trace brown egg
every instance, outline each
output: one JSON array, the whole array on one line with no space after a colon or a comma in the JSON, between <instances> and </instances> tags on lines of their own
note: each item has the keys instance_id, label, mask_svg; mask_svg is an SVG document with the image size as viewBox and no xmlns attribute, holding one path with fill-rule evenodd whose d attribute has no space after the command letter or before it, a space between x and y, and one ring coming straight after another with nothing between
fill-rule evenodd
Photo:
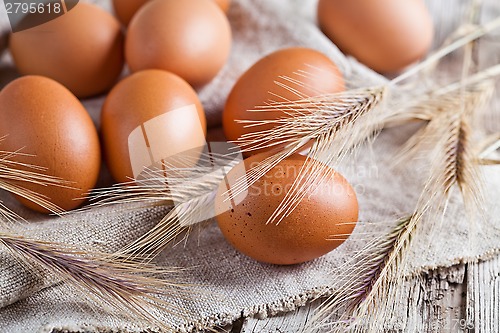
<instances>
[{"instance_id":1,"label":"brown egg","mask_svg":"<svg viewBox=\"0 0 500 333\"><path fill-rule=\"evenodd\" d=\"M114 179L119 182L126 182L137 178L144 169L166 158L205 145L206 121L203 108L196 93L189 84L175 74L159 70L147 70L138 72L126 78L117 84L110 92L102 108L101 121L102 138L108 166Z\"/></svg>"},{"instance_id":2,"label":"brown egg","mask_svg":"<svg viewBox=\"0 0 500 333\"><path fill-rule=\"evenodd\" d=\"M263 58L256 63L239 78L229 95L223 113L223 125L225 134L228 140L236 140L246 133L271 130L274 126L270 124L263 125L256 127L245 127L245 124L239 123L236 120L263 120L284 118L289 117L288 110L279 111L253 112L248 111L272 102L296 101L304 97L311 97L323 94L339 92L344 90L344 80L338 68L331 60L321 53L312 49L297 47L279 50ZM267 147L246 153L246 155L267 151ZM292 89L278 85L277 81ZM282 78L284 77L290 78L293 82ZM293 90L300 93L298 96Z\"/></svg>"},{"instance_id":3,"label":"brown egg","mask_svg":"<svg viewBox=\"0 0 500 333\"><path fill-rule=\"evenodd\" d=\"M142 5L143 5L150 0L113 0L113 4L117 18L121 21L120 22L126 26L129 24L132 18ZM214 0L220 8L226 13L228 12L231 1L229 0Z\"/></svg>"},{"instance_id":4,"label":"brown egg","mask_svg":"<svg viewBox=\"0 0 500 333\"><path fill-rule=\"evenodd\" d=\"M46 168L45 173L69 182L74 189L58 187L47 187L39 185L20 183L26 188L47 197L51 202L66 210L74 209L82 204L84 194L95 186L101 165L101 156L98 135L95 127L90 117L81 103L68 89L51 79L39 76L24 76L10 83L0 93L0 137L7 136L2 143L1 149L7 151L16 151L20 149L22 153L30 155L17 155L13 157L14 161ZM25 199L18 198L23 204L32 209L43 212L48 212L41 207ZM21 168L28 170L34 171L28 168Z\"/></svg>"},{"instance_id":5,"label":"brown egg","mask_svg":"<svg viewBox=\"0 0 500 333\"><path fill-rule=\"evenodd\" d=\"M294 211L279 223L265 224L290 189L306 159L303 155L295 154L281 162L263 177L250 187L246 195L236 196L235 200L224 200L228 197L224 193L240 178L243 168L248 170L269 155L264 153L255 155L245 160L230 171L219 187L215 205L219 227L228 242L241 252L258 261L275 264L286 265L300 263L314 259L327 253L339 246L343 242L342 238L352 232L358 217L358 202L353 188L338 172L328 176L314 190L310 190Z\"/></svg>"},{"instance_id":6,"label":"brown egg","mask_svg":"<svg viewBox=\"0 0 500 333\"><path fill-rule=\"evenodd\" d=\"M352 55L364 64L378 72L387 73L393 73L401 70L425 56L432 43L433 37L433 22L423 0L383 0L379 1L367 0L320 0L318 4L318 19L319 25L323 31L344 53Z\"/></svg>"},{"instance_id":7,"label":"brown egg","mask_svg":"<svg viewBox=\"0 0 500 333\"><path fill-rule=\"evenodd\" d=\"M113 16L97 6L80 2L74 8L58 18L33 28L12 34L10 40L10 47L16 66L21 73L47 76L63 84L77 96L81 98L105 92L115 83L122 70L124 62L123 51L123 36L120 23Z\"/></svg>"},{"instance_id":8,"label":"brown egg","mask_svg":"<svg viewBox=\"0 0 500 333\"><path fill-rule=\"evenodd\" d=\"M143 5L150 0L113 0L113 5L115 12L116 16L123 25L128 26L132 18L142 5Z\"/></svg>"},{"instance_id":9,"label":"brown egg","mask_svg":"<svg viewBox=\"0 0 500 333\"><path fill-rule=\"evenodd\" d=\"M195 87L199 87L209 82L220 70L228 59L231 42L231 31L229 23L226 17L212 1L188 0L155 0L143 6L131 21L127 33L125 51L127 63L133 72L146 69L163 69L177 74Z\"/></svg>"}]
</instances>

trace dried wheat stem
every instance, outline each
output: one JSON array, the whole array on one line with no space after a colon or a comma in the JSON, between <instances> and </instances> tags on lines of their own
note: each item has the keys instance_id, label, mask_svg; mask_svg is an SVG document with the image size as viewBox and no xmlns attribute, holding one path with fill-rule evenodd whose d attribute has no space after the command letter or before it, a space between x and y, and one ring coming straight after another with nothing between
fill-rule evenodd
<instances>
[{"instance_id":1,"label":"dried wheat stem","mask_svg":"<svg viewBox=\"0 0 500 333\"><path fill-rule=\"evenodd\" d=\"M24 187L27 185L36 185L48 187L50 186L66 188L72 188L72 183L43 173L48 170L42 167L15 161L12 159L18 156L30 156L32 155L23 154L20 150L15 152L0 151L0 189L26 199L42 207L55 214L61 214L63 210L51 202L50 199ZM0 216L3 216L5 220L11 223L22 219L11 211L0 201ZM6 137L1 137L0 143Z\"/></svg>"},{"instance_id":2,"label":"dried wheat stem","mask_svg":"<svg viewBox=\"0 0 500 333\"><path fill-rule=\"evenodd\" d=\"M500 149L500 134L495 134L485 139L479 146L477 157L478 155L477 162L481 165L500 165L500 158L489 158L494 152Z\"/></svg>"},{"instance_id":3,"label":"dried wheat stem","mask_svg":"<svg viewBox=\"0 0 500 333\"><path fill-rule=\"evenodd\" d=\"M392 309L391 304L397 296L396 286L404 279L407 262L408 249L412 238L419 229L421 222L425 220L432 224L444 210L452 187L456 185L460 188L466 205L480 210L482 206L480 182L480 178L476 169L475 157L472 143L470 123L476 109L485 102L484 96L489 90L478 90L463 96L463 92L448 92L451 96L444 96L450 99L441 106L440 112L434 114L429 123L411 140L406 153L430 148L431 161L430 168L430 174L418 203L415 214L409 219L405 221L404 226L396 236L390 252L385 256L383 268L370 283L369 292L360 294L366 297L355 309L353 314L354 320L347 321L342 317L339 332L347 327L350 331L359 332L366 331L377 332L383 330L385 325L390 318ZM333 304L338 308L338 304Z\"/></svg>"},{"instance_id":4,"label":"dried wheat stem","mask_svg":"<svg viewBox=\"0 0 500 333\"><path fill-rule=\"evenodd\" d=\"M383 270L387 265L392 254L396 249L396 244L409 224L411 217L407 217L400 220L390 233L382 236L369 243L361 250L349 261L341 267L334 275L342 277L339 282L333 283L334 294L323 303L315 314L307 331L313 331L322 328L327 328L332 332L344 332L353 320L353 314L370 293L377 280L384 274Z\"/></svg>"},{"instance_id":5,"label":"dried wheat stem","mask_svg":"<svg viewBox=\"0 0 500 333\"><path fill-rule=\"evenodd\" d=\"M425 93L423 98L418 98L407 103L398 109L394 114L387 118L384 127L391 127L401 125L413 120L420 120L429 121L433 119L435 115L443 110L461 108L461 100L470 100L478 106L477 109L484 105L491 97L494 91L494 79L500 75L500 65L495 65L480 72L435 90Z\"/></svg>"},{"instance_id":6,"label":"dried wheat stem","mask_svg":"<svg viewBox=\"0 0 500 333\"><path fill-rule=\"evenodd\" d=\"M391 85L395 85L403 81L416 74L426 67L432 64L441 59L447 55L460 48L500 27L500 17L499 17L483 25L478 26L469 33L448 45L438 50L434 53L430 55L427 59L421 62L399 76L394 79L390 82Z\"/></svg>"},{"instance_id":7,"label":"dried wheat stem","mask_svg":"<svg viewBox=\"0 0 500 333\"><path fill-rule=\"evenodd\" d=\"M478 84L482 84L500 76L500 64L490 67L472 75L468 75L468 76L452 84L448 85L436 90L433 95L437 96L441 96L446 95L454 91L458 91L462 89L467 86L473 86Z\"/></svg>"},{"instance_id":8,"label":"dried wheat stem","mask_svg":"<svg viewBox=\"0 0 500 333\"><path fill-rule=\"evenodd\" d=\"M499 149L500 149L500 134L495 134L485 140L485 142L480 146L482 146L479 151L478 158L480 159L484 159L491 154Z\"/></svg>"},{"instance_id":9,"label":"dried wheat stem","mask_svg":"<svg viewBox=\"0 0 500 333\"><path fill-rule=\"evenodd\" d=\"M225 176L240 160L236 153L219 154L212 152L202 154L197 161L190 160L183 164L176 160L174 164L163 162L161 168L150 168L143 171L142 178L132 182L94 191L90 194L92 202L91 207L96 207L114 204L126 204L133 203L142 204L146 207L161 206L173 206L171 210L148 232L116 253L117 257L142 262L149 262L154 258L164 249L182 234L186 238L194 225L215 216L214 208L215 194L220 183Z\"/></svg>"},{"instance_id":10,"label":"dried wheat stem","mask_svg":"<svg viewBox=\"0 0 500 333\"><path fill-rule=\"evenodd\" d=\"M119 256L127 258L128 260L143 261L149 261L153 259L160 253L180 235L185 232L189 232L190 228L195 224L210 219L215 215L214 210L214 203L217 190L201 195L193 196L192 199L181 203L173 207L171 211L155 225L155 227L129 245L117 252Z\"/></svg>"},{"instance_id":11,"label":"dried wheat stem","mask_svg":"<svg viewBox=\"0 0 500 333\"><path fill-rule=\"evenodd\" d=\"M226 193L229 200L238 196L244 192L258 180L287 157L301 150L312 140L317 140L313 145L313 152L325 152L328 145L335 142L334 138L344 137L348 142L339 141L333 158L339 160L367 138L367 128L356 127L355 123L378 106L388 91L383 87L375 87L348 91L340 93L314 97L294 102L276 103L271 106L270 110L277 107L286 109L296 107L295 111L290 118L262 120L255 123L250 120L244 121L248 124L259 125L263 123L277 125L272 131L258 131L242 137L237 143L245 150L249 150L286 144L282 150L266 158L257 165L248 170L246 175L235 182L232 187L230 192ZM267 105L258 110L268 110ZM296 180L297 185L303 179ZM250 149L253 144L258 145ZM277 143L269 144L273 141Z\"/></svg>"},{"instance_id":12,"label":"dried wheat stem","mask_svg":"<svg viewBox=\"0 0 500 333\"><path fill-rule=\"evenodd\" d=\"M311 159L322 156L326 156L329 163L340 159L338 155L347 152L362 140L353 141L348 137L340 138L330 134L336 130L336 124L341 124L345 129L349 123L355 124L356 120L351 120L347 117L343 116L341 112L356 110L363 103L358 101L357 105L346 103L344 98L351 92L347 92L318 98L303 99L296 102L273 103L255 110L257 112L278 109L290 117L253 122L249 119L243 122L248 126L258 126L264 124L270 124L275 126L272 130L257 132L243 136L237 143L245 150L266 148L286 144L285 149L266 159L250 170L246 178L238 181L230 193L226 193L229 199L236 197L245 191L256 181L268 172L281 161L303 147L308 142L313 139L325 144L315 144L308 155ZM397 78L391 81L389 85L395 85L419 71L426 66L494 29L500 26L500 17L484 26L478 27L472 32L438 51L428 59ZM293 186L294 190L283 201L269 221L280 221L290 213L300 200L304 188L308 188L309 183L301 187ZM334 136L336 140L341 143L339 153L335 154L330 152L326 153L327 143L332 143ZM350 134L359 132L366 137L374 133L366 129L377 129L376 122L372 122L369 126L365 126L364 131L355 131L351 129ZM318 177L318 172L326 170L316 165L316 172L305 177L313 179ZM360 97L369 95L358 90L356 94ZM325 119L325 110L327 110L326 116L330 115L334 120ZM386 87L380 87L375 89L386 91ZM297 184L305 179L297 179ZM250 148L252 144L254 148Z\"/></svg>"},{"instance_id":13,"label":"dried wheat stem","mask_svg":"<svg viewBox=\"0 0 500 333\"><path fill-rule=\"evenodd\" d=\"M394 250L388 258L384 267L367 297L356 310L355 315L360 320L355 320L351 325L354 331L364 331L368 327L368 331L379 332L390 319L392 308L391 303L395 300L397 292L395 286L404 279L409 245L412 237L420 229L419 225L424 221L428 221L430 226L440 220L439 216L444 214L451 190L456 184L461 191L466 207L475 212L482 210L482 195L479 175L472 145L470 122L475 110L478 106L477 102L485 100L471 94L468 99L457 99L457 108L443 110L432 119L424 130L419 133L416 140L421 140L410 149L418 150L424 147L431 148L430 175L419 199L415 213L395 244Z\"/></svg>"},{"instance_id":14,"label":"dried wheat stem","mask_svg":"<svg viewBox=\"0 0 500 333\"><path fill-rule=\"evenodd\" d=\"M375 92L368 98L357 106L352 108L349 117L344 117L338 122L338 126L325 126L325 130L318 136L309 151L307 161L301 169L290 190L286 193L285 197L275 211L268 219L268 223L278 223L288 216L300 203L307 194L315 190L316 186L329 178L334 176L335 170L331 167L339 164L352 152L361 144L368 140L369 135L374 135L382 128L384 112L378 113L376 109L379 104L383 99L386 93L385 88Z\"/></svg>"},{"instance_id":15,"label":"dried wheat stem","mask_svg":"<svg viewBox=\"0 0 500 333\"><path fill-rule=\"evenodd\" d=\"M111 309L128 318L144 321L171 332L172 328L157 319L153 314L155 310L165 311L176 316L182 316L182 310L163 300L159 297L186 294L187 288L181 284L164 279L167 275L171 276L179 272L179 269L161 269L151 265L138 265L125 261L119 262L109 260L109 255L69 249L57 244L29 239L9 233L0 232L0 244L4 245L14 256L22 261L29 269L51 274L56 278L65 282L76 290L85 294L85 298L91 299L101 308L105 310Z\"/></svg>"}]
</instances>

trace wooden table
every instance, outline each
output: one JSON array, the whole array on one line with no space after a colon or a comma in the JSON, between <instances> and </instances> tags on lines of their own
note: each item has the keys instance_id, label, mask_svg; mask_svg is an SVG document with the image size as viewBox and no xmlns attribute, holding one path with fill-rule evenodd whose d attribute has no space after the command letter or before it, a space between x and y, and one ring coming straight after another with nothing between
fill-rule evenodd
<instances>
[{"instance_id":1,"label":"wooden table","mask_svg":"<svg viewBox=\"0 0 500 333\"><path fill-rule=\"evenodd\" d=\"M421 332L452 333L459 332L496 333L500 332L500 255L495 255L491 260L472 264L461 264L447 268L442 268L423 275L421 281L413 280L409 281L403 287L408 297L400 300L398 308L400 315L398 322L409 327L396 328L395 332ZM300 332L311 317L315 309L322 302L318 300L293 312L261 320L253 318L241 319L236 322L230 327L225 327L225 332L238 333L282 333Z\"/></svg>"}]
</instances>

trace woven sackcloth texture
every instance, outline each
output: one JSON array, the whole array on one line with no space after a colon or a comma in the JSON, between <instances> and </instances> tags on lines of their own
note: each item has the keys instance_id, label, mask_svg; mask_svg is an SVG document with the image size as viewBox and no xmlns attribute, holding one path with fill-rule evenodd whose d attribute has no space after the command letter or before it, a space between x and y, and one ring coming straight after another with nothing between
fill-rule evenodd
<instances>
[{"instance_id":1,"label":"woven sackcloth texture","mask_svg":"<svg viewBox=\"0 0 500 333\"><path fill-rule=\"evenodd\" d=\"M242 316L268 316L295 309L327 290L334 270L371 239L365 232L379 227L376 222L394 221L414 210L425 179L424 168L405 165L392 169L393 156L416 127L410 126L386 129L372 145L362 148L356 158L341 167L341 171L357 190L360 207L360 221L352 237L330 254L305 264L286 267L261 264L238 253L225 240L214 222L190 236L187 241L162 254L158 260L159 265L189 268L184 280L207 292L206 297L172 300L191 314L189 319L184 321L159 312L158 318L185 331L227 324ZM233 0L228 16L233 30L233 45L229 61L216 78L198 92L206 110L209 124L215 127L220 123L220 113L227 95L238 76L262 56L282 47L299 45L311 47L323 52L335 61L346 77L363 77L366 85L384 83L386 79L363 66L350 57L345 57L318 29L315 20L316 0ZM0 332L42 332L63 331L94 332L141 332L155 329L132 319L123 319L88 307L84 295L74 293L52 277L35 274L17 262L12 255L0 246ZM441 227L431 233L424 232L414 243L410 255L410 272L421 272L470 260L486 259L500 249L500 167L486 166L481 169L484 180L487 217L485 221L470 221L463 212L460 196L454 192ZM0 192L0 198L10 207L30 221L25 235L35 238L62 242L96 250L111 252L125 245L149 229L167 212L169 208L108 207L57 218L40 216L24 210L8 193ZM467 17L470 1L460 0L428 1L435 22L437 35L435 45L439 45ZM478 60L489 63L500 60L500 38L498 32L482 44ZM9 53L5 52L0 61L0 85L14 77ZM486 22L500 15L498 0L488 0L483 6L481 21ZM98 126L99 111L104 97L83 101ZM9 30L5 8L0 5L0 32ZM500 131L500 124L488 122L486 131ZM110 1L92 1L110 11ZM500 95L490 108L498 114ZM456 70L452 57L445 69ZM2 32L0 47L5 43Z\"/></svg>"}]
</instances>

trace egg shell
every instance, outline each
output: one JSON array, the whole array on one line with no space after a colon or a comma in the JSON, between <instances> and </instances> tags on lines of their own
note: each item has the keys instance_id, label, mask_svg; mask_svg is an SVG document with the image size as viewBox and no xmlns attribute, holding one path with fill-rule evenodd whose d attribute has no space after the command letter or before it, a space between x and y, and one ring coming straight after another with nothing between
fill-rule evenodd
<instances>
[{"instance_id":1,"label":"egg shell","mask_svg":"<svg viewBox=\"0 0 500 333\"><path fill-rule=\"evenodd\" d=\"M258 131L269 131L276 125L268 124L252 127L245 127L246 124L236 122L240 120L251 120L255 121L284 118L289 117L288 110L257 112L249 111L272 102L294 101L304 98L343 91L345 87L343 77L337 66L330 59L320 52L309 48L295 47L278 50L264 57L251 66L237 81L233 87L227 99L223 113L223 124L224 132L228 140L236 140L245 134ZM244 153L246 156L267 151L272 148L263 148ZM279 86L276 82L284 84L291 89ZM283 79L283 77L290 78L293 82Z\"/></svg>"},{"instance_id":2,"label":"egg shell","mask_svg":"<svg viewBox=\"0 0 500 333\"><path fill-rule=\"evenodd\" d=\"M203 108L196 93L188 83L176 75L162 70L146 70L135 73L119 82L110 92L106 99L102 109L101 118L101 128L102 140L108 166L114 179L119 182L128 182L139 174L135 170L150 166L150 162L156 162L171 154L174 149L177 153L198 147L205 143L206 127L206 121ZM152 161L149 157L164 154Z\"/></svg>"},{"instance_id":3,"label":"egg shell","mask_svg":"<svg viewBox=\"0 0 500 333\"><path fill-rule=\"evenodd\" d=\"M113 0L113 5L116 16L121 23L126 26L129 24L132 18L135 14L145 3L150 0Z\"/></svg>"},{"instance_id":4,"label":"egg shell","mask_svg":"<svg viewBox=\"0 0 500 333\"><path fill-rule=\"evenodd\" d=\"M39 76L25 76L10 82L0 93L0 137L6 136L0 145L2 150L12 152L20 150L21 153L30 155L16 155L12 157L13 161L46 168L45 174L56 177L69 182L74 189L50 186L20 183L23 187L45 196L53 203L65 210L70 210L78 207L84 202L83 198L88 191L94 187L97 181L101 164L101 157L99 141L97 131L90 117L81 103L68 89L51 79ZM28 208L47 213L45 209L27 200L17 197ZM34 171L28 168L19 166L21 170Z\"/></svg>"},{"instance_id":5,"label":"egg shell","mask_svg":"<svg viewBox=\"0 0 500 333\"><path fill-rule=\"evenodd\" d=\"M49 77L63 84L79 98L86 97L102 93L110 89L116 81L124 66L123 43L124 39L120 23L110 14L95 5L79 2L74 8L58 18L36 27L12 34L10 40L10 48L15 63L19 71L23 74L40 75Z\"/></svg>"},{"instance_id":6,"label":"egg shell","mask_svg":"<svg viewBox=\"0 0 500 333\"><path fill-rule=\"evenodd\" d=\"M119 20L123 25L128 26L132 18L142 5L143 5L150 0L113 0L113 5L116 15ZM220 8L226 13L228 12L230 6L231 0L214 0Z\"/></svg>"},{"instance_id":7,"label":"egg shell","mask_svg":"<svg viewBox=\"0 0 500 333\"><path fill-rule=\"evenodd\" d=\"M322 30L344 53L352 55L367 66L381 73L396 73L425 56L431 46L434 32L433 24L430 14L422 0L382 0L378 1L368 0L320 0L318 4L318 23Z\"/></svg>"},{"instance_id":8,"label":"egg shell","mask_svg":"<svg viewBox=\"0 0 500 333\"><path fill-rule=\"evenodd\" d=\"M336 248L343 242L342 238L347 237L353 230L358 217L358 204L355 192L345 178L337 172L328 176L312 190L308 191L305 197L290 215L286 217L279 223L266 223L292 186L306 160L304 156L295 154L281 162L263 177L250 187L246 196L238 196L233 200L227 200L228 184L237 179L242 167L248 170L269 155L265 153L251 156L230 171L218 189L215 206L218 224L227 241L242 253L256 260L267 263L285 265L301 263L321 256ZM335 235L340 236L332 240Z\"/></svg>"},{"instance_id":9,"label":"egg shell","mask_svg":"<svg viewBox=\"0 0 500 333\"><path fill-rule=\"evenodd\" d=\"M231 29L226 16L212 1L188 0L155 0L146 4L139 10L130 23L127 34L125 50L126 60L132 72L147 69L161 69L175 73L195 87L199 87L209 82L220 70L228 59L231 43Z\"/></svg>"}]
</instances>

